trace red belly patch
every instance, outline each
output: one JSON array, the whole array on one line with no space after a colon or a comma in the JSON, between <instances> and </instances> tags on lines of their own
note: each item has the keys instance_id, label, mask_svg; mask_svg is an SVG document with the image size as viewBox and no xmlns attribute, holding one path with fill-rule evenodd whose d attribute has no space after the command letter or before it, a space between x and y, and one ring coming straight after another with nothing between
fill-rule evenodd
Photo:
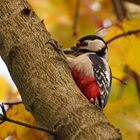
<instances>
[{"instance_id":1,"label":"red belly patch","mask_svg":"<svg viewBox=\"0 0 140 140\"><path fill-rule=\"evenodd\" d=\"M82 72L81 72L74 68L71 68L71 72L73 77L75 81L75 82L79 88L86 97L86 98L90 100L91 98L95 99L95 97L99 95L100 91L99 93L99 88L95 79L93 76L87 76Z\"/></svg>"}]
</instances>

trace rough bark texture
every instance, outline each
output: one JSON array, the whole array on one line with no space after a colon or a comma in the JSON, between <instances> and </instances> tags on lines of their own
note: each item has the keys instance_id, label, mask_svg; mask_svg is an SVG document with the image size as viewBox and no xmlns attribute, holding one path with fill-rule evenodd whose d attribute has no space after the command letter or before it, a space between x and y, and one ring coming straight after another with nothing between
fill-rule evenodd
<instances>
[{"instance_id":1,"label":"rough bark texture","mask_svg":"<svg viewBox=\"0 0 140 140\"><path fill-rule=\"evenodd\" d=\"M72 79L69 69L67 65L63 59L59 58L58 54L53 50L52 46L45 44L50 37L49 33L47 31L39 18L35 14L34 12L27 9L27 6L30 10L31 8L25 0L0 0L0 54L5 62L14 81L21 95L23 101L25 105L40 125L55 131L55 139L60 140L88 140L121 139L121 136L118 130L111 125L109 123L102 112L89 102L82 94L77 87Z\"/></svg>"}]
</instances>

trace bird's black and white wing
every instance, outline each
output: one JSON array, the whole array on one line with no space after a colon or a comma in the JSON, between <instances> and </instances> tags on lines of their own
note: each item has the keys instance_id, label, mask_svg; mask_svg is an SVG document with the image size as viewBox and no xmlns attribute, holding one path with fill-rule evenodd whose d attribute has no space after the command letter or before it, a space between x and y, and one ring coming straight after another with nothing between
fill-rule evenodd
<instances>
[{"instance_id":1,"label":"bird's black and white wing","mask_svg":"<svg viewBox=\"0 0 140 140\"><path fill-rule=\"evenodd\" d=\"M102 108L104 108L107 102L111 86L111 71L109 67L107 62L101 58L96 54L88 54L89 57L92 62L93 69L94 73L94 76L96 80L100 90L100 95L97 97L99 106Z\"/></svg>"}]
</instances>

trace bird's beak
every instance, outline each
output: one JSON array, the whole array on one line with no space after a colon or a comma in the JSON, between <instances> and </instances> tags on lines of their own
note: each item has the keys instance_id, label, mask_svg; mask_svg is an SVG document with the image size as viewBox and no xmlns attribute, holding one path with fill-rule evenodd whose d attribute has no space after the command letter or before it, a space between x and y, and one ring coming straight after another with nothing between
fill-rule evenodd
<instances>
[{"instance_id":1,"label":"bird's beak","mask_svg":"<svg viewBox=\"0 0 140 140\"><path fill-rule=\"evenodd\" d=\"M67 49L63 49L63 52L66 54L73 54L74 53L74 49L72 48L65 48Z\"/></svg>"},{"instance_id":2,"label":"bird's beak","mask_svg":"<svg viewBox=\"0 0 140 140\"><path fill-rule=\"evenodd\" d=\"M75 46L74 46L70 48L63 49L63 52L66 54L75 55L79 55L79 51L77 47Z\"/></svg>"},{"instance_id":3,"label":"bird's beak","mask_svg":"<svg viewBox=\"0 0 140 140\"><path fill-rule=\"evenodd\" d=\"M71 49L75 51L78 51L78 48L76 46L72 46Z\"/></svg>"}]
</instances>

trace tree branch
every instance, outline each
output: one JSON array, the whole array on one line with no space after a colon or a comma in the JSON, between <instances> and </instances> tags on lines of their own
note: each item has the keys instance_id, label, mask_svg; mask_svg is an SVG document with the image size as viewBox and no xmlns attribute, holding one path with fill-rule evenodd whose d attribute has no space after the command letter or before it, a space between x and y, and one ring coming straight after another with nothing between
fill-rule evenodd
<instances>
[{"instance_id":1,"label":"tree branch","mask_svg":"<svg viewBox=\"0 0 140 140\"><path fill-rule=\"evenodd\" d=\"M17 105L22 103L24 102L20 101L18 102L8 102L2 103L5 105L12 106L13 105Z\"/></svg>"},{"instance_id":2,"label":"tree branch","mask_svg":"<svg viewBox=\"0 0 140 140\"><path fill-rule=\"evenodd\" d=\"M119 81L121 84L126 85L128 84L124 81L114 76L111 77L114 78L114 79Z\"/></svg>"},{"instance_id":3,"label":"tree branch","mask_svg":"<svg viewBox=\"0 0 140 140\"><path fill-rule=\"evenodd\" d=\"M68 66L66 62L59 56L51 45L46 43L51 39L50 35L41 21L36 15L28 4L26 0L0 0L0 39L2 43L0 43L0 54L5 62L12 77L20 93L23 102L27 109L31 112L38 124L44 128L51 130L55 133L55 139L60 140L81 140L86 139L90 140L97 139L121 139L121 135L119 131L112 126L108 121L101 110L97 109L94 105L89 102L80 91L73 80Z\"/></svg>"},{"instance_id":4,"label":"tree branch","mask_svg":"<svg viewBox=\"0 0 140 140\"><path fill-rule=\"evenodd\" d=\"M12 119L8 117L7 118L5 107L4 109L4 104L0 104L1 109L3 114L0 114L0 120L1 120L0 124L4 123L6 121L17 124L18 125L19 125L33 129L34 129L45 132L49 133L53 135L55 134L51 131L37 126L35 126L28 124L18 121Z\"/></svg>"},{"instance_id":5,"label":"tree branch","mask_svg":"<svg viewBox=\"0 0 140 140\"><path fill-rule=\"evenodd\" d=\"M125 32L121 34L119 34L115 36L107 41L105 42L108 44L117 39L121 37L130 35L140 33L140 29L136 29L138 30L131 30L127 32Z\"/></svg>"},{"instance_id":6,"label":"tree branch","mask_svg":"<svg viewBox=\"0 0 140 140\"><path fill-rule=\"evenodd\" d=\"M77 36L77 31L78 21L80 10L80 4L81 0L76 0L76 5L74 17L73 28L73 36Z\"/></svg>"},{"instance_id":7,"label":"tree branch","mask_svg":"<svg viewBox=\"0 0 140 140\"><path fill-rule=\"evenodd\" d=\"M118 20L120 21L127 17L127 13L122 0L111 0L114 8L114 10L116 14Z\"/></svg>"},{"instance_id":8,"label":"tree branch","mask_svg":"<svg viewBox=\"0 0 140 140\"><path fill-rule=\"evenodd\" d=\"M138 92L139 100L140 98L140 77L135 71L131 70L130 71L130 72L135 81L137 90Z\"/></svg>"}]
</instances>

